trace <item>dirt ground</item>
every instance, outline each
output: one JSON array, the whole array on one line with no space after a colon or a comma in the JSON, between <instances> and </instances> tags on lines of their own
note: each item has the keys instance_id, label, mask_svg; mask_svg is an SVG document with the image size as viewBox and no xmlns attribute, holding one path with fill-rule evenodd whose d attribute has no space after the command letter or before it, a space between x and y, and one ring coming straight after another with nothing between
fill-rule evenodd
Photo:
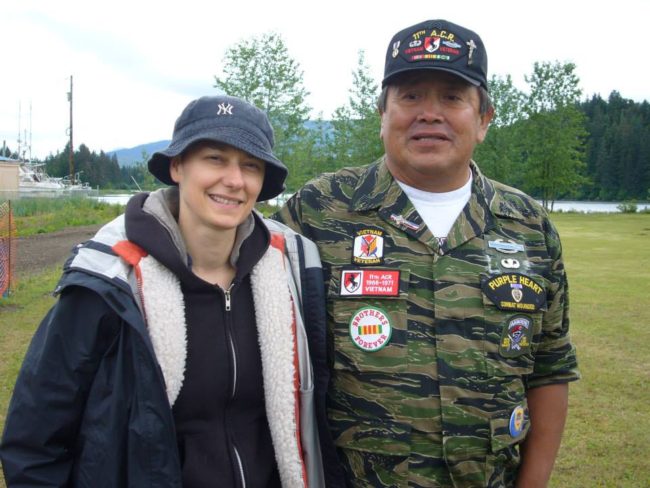
<instances>
[{"instance_id":1,"label":"dirt ground","mask_svg":"<svg viewBox=\"0 0 650 488\"><path fill-rule=\"evenodd\" d=\"M36 235L17 239L16 251L15 270L17 278L30 275L55 265L62 265L71 250L75 245L88 239L94 235L101 225L89 225L91 226L74 227L56 232Z\"/></svg>"}]
</instances>

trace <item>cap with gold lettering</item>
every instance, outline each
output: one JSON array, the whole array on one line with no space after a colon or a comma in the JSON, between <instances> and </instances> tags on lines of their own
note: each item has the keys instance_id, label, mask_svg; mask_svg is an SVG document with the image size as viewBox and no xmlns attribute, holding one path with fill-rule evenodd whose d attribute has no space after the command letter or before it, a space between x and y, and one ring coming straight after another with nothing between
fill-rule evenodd
<instances>
[{"instance_id":1,"label":"cap with gold lettering","mask_svg":"<svg viewBox=\"0 0 650 488\"><path fill-rule=\"evenodd\" d=\"M387 50L384 76L381 87L388 85L395 76L404 73L415 70L436 70L448 72L458 76L476 86L483 86L487 91L487 53L480 37L472 31L456 24L445 20L428 20L402 30L393 36Z\"/></svg>"}]
</instances>

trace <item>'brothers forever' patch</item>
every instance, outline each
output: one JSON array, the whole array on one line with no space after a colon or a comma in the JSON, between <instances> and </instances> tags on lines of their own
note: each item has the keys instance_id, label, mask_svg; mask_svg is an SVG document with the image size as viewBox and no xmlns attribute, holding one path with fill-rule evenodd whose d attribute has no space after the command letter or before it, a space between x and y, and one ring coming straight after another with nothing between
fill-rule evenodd
<instances>
[{"instance_id":1,"label":"'brothers forever' patch","mask_svg":"<svg viewBox=\"0 0 650 488\"><path fill-rule=\"evenodd\" d=\"M390 340L392 333L392 328L388 314L379 308L371 307L363 307L356 311L351 318L349 325L349 330L350 336L355 345L361 349L368 352L374 352L383 348Z\"/></svg>"}]
</instances>

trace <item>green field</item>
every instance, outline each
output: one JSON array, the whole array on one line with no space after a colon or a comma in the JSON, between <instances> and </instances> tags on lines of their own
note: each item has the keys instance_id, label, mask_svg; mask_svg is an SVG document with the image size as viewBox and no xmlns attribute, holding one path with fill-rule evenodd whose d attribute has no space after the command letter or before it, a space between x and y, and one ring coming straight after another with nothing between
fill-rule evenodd
<instances>
[{"instance_id":1,"label":"green field","mask_svg":"<svg viewBox=\"0 0 650 488\"><path fill-rule=\"evenodd\" d=\"M553 220L561 232L571 291L572 336L578 350L582 380L570 385L570 413L562 447L550 485L554 488L646 488L650 486L650 302L645 286L650 280L650 214L555 214ZM40 276L22 280L12 297L0 300L0 353L3 359L0 363L0 422L4 423L4 417L14 380L27 344L37 322L54 300L47 293L53 288L58 272L53 270Z\"/></svg>"},{"instance_id":2,"label":"green field","mask_svg":"<svg viewBox=\"0 0 650 488\"><path fill-rule=\"evenodd\" d=\"M71 198L25 198L14 200L10 202L16 226L18 237L25 237L36 234L47 233L70 227L106 223L123 212L123 206L101 202L90 198L80 197Z\"/></svg>"}]
</instances>

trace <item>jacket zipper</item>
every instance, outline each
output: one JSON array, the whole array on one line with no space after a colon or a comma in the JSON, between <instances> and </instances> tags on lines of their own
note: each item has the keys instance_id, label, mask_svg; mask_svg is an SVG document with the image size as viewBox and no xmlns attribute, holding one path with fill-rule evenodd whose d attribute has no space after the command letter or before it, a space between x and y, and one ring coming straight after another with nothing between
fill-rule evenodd
<instances>
[{"instance_id":1,"label":"jacket zipper","mask_svg":"<svg viewBox=\"0 0 650 488\"><path fill-rule=\"evenodd\" d=\"M228 339L231 351L232 358L233 372L232 382L231 401L235 397L237 385L237 356L230 324L230 318L228 315L227 320ZM239 473L242 488L246 488L246 484L242 460L240 455L234 443L232 446L237 464L237 469ZM225 311L229 314L232 308L231 299L231 293L236 283L232 282L228 289L224 290L225 306Z\"/></svg>"},{"instance_id":2,"label":"jacket zipper","mask_svg":"<svg viewBox=\"0 0 650 488\"><path fill-rule=\"evenodd\" d=\"M246 488L246 484L244 474L243 464L242 463L241 458L237 449L233 444L233 447L238 466L242 485L242 488Z\"/></svg>"}]
</instances>

